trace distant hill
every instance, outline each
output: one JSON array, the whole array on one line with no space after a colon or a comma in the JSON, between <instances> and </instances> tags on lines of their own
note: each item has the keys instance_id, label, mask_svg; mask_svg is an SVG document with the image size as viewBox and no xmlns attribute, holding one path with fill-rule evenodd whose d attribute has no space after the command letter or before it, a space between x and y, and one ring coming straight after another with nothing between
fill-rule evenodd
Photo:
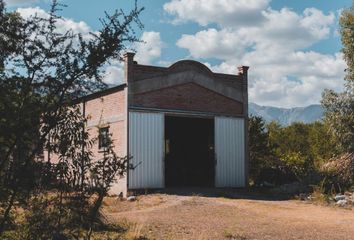
<instances>
[{"instance_id":1,"label":"distant hill","mask_svg":"<svg viewBox=\"0 0 354 240\"><path fill-rule=\"evenodd\" d=\"M263 117L266 122L269 122L274 120L285 126L289 125L294 122L312 123L312 122L321 120L323 115L323 110L321 105L310 105L306 107L284 108L280 108L268 106L261 106L254 103L249 103L249 114Z\"/></svg>"}]
</instances>

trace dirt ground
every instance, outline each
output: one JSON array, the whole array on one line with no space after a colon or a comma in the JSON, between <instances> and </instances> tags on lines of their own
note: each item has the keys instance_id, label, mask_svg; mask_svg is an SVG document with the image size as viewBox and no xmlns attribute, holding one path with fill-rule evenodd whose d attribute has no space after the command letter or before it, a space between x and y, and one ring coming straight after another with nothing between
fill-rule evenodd
<instances>
[{"instance_id":1,"label":"dirt ground","mask_svg":"<svg viewBox=\"0 0 354 240\"><path fill-rule=\"evenodd\" d=\"M330 206L317 205L297 200L276 200L258 195L247 195L235 193L217 194L182 192L158 193L139 196L136 202L120 201L114 198L107 199L105 205L104 212L108 220L115 223L128 222L133 223L133 231L136 236L142 235L149 239L280 239L317 239L321 240L332 239L354 239L354 210Z\"/></svg>"}]
</instances>

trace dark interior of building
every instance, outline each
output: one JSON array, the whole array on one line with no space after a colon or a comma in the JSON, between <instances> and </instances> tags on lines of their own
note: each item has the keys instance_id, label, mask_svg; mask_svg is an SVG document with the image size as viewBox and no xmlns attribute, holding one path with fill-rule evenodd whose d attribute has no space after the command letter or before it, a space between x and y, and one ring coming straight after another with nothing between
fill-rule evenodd
<instances>
[{"instance_id":1,"label":"dark interior of building","mask_svg":"<svg viewBox=\"0 0 354 240\"><path fill-rule=\"evenodd\" d=\"M215 167L214 158L214 120L206 118L195 118L185 117L165 116L165 183L167 187L214 187L214 181Z\"/></svg>"}]
</instances>

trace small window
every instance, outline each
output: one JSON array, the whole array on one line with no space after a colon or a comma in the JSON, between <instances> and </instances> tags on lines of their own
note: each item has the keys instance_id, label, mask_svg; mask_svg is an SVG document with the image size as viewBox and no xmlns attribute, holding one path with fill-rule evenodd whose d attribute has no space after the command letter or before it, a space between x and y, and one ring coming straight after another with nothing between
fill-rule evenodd
<instances>
[{"instance_id":1,"label":"small window","mask_svg":"<svg viewBox=\"0 0 354 240\"><path fill-rule=\"evenodd\" d=\"M100 128L99 131L99 149L108 147L109 143L109 128L107 127L103 127L105 128Z\"/></svg>"}]
</instances>

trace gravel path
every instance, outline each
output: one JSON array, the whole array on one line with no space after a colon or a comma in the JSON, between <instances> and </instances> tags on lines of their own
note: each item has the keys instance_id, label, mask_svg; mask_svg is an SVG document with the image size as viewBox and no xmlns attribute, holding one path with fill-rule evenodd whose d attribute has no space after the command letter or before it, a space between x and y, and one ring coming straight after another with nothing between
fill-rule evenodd
<instances>
[{"instance_id":1,"label":"gravel path","mask_svg":"<svg viewBox=\"0 0 354 240\"><path fill-rule=\"evenodd\" d=\"M314 239L323 240L327 239L354 240L354 211L340 208L316 205L294 200L277 201L271 200L257 200L244 198L234 199L219 197L186 196L170 194L151 194L138 197L136 202L122 202L112 199L107 200L104 212L110 221L118 223L124 221L136 223L140 232L149 239L276 239Z\"/></svg>"}]
</instances>

